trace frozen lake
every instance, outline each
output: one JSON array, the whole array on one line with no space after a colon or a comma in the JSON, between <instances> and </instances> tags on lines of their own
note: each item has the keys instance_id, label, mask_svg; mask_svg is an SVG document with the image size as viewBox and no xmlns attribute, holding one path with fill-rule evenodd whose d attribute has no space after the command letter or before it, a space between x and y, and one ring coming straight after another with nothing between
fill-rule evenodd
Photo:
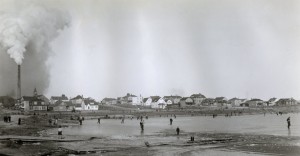
<instances>
[{"instance_id":1,"label":"frozen lake","mask_svg":"<svg viewBox=\"0 0 300 156\"><path fill-rule=\"evenodd\" d=\"M170 117L153 117L148 119L144 119L145 123L145 129L143 135L148 135L158 133L163 131L167 129L174 129L174 135L177 125L181 130L181 132L205 132L228 133L239 133L262 134L270 135L289 136L300 136L300 114L285 114L281 115L271 114L266 114L265 117L262 113L261 115L248 115L227 117L221 116L214 118L210 116L197 116L191 117L183 116L185 117L177 116L176 120L173 117L173 123L174 124L170 125ZM129 136L141 135L141 132L139 122L140 121L135 118L131 120L126 118L124 124L121 124L121 120L117 119L101 119L101 125L97 124L97 120L85 120L82 125L76 125L68 127L63 129L63 135L101 136L110 136L114 138ZM291 118L291 127L289 131L287 128L287 123L286 119L290 116Z\"/></svg>"}]
</instances>

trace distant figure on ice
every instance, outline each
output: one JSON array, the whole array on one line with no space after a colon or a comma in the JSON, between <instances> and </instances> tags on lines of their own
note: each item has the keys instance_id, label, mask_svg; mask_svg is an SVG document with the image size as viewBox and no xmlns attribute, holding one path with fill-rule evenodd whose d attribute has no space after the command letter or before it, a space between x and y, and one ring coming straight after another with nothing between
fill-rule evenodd
<instances>
[{"instance_id":1,"label":"distant figure on ice","mask_svg":"<svg viewBox=\"0 0 300 156\"><path fill-rule=\"evenodd\" d=\"M287 118L288 129L290 129L291 124L290 121L290 117Z\"/></svg>"},{"instance_id":2,"label":"distant figure on ice","mask_svg":"<svg viewBox=\"0 0 300 156\"><path fill-rule=\"evenodd\" d=\"M176 128L177 135L179 135L180 131L179 127Z\"/></svg>"},{"instance_id":3,"label":"distant figure on ice","mask_svg":"<svg viewBox=\"0 0 300 156\"><path fill-rule=\"evenodd\" d=\"M61 140L62 138L62 130L61 126L59 126L58 131L58 137L59 135Z\"/></svg>"},{"instance_id":4,"label":"distant figure on ice","mask_svg":"<svg viewBox=\"0 0 300 156\"><path fill-rule=\"evenodd\" d=\"M98 118L98 122L96 123L100 124L100 118Z\"/></svg>"},{"instance_id":5,"label":"distant figure on ice","mask_svg":"<svg viewBox=\"0 0 300 156\"><path fill-rule=\"evenodd\" d=\"M18 125L21 125L21 118L19 118L18 121Z\"/></svg>"},{"instance_id":6,"label":"distant figure on ice","mask_svg":"<svg viewBox=\"0 0 300 156\"><path fill-rule=\"evenodd\" d=\"M144 131L144 121L142 119L140 122L141 131Z\"/></svg>"},{"instance_id":7,"label":"distant figure on ice","mask_svg":"<svg viewBox=\"0 0 300 156\"><path fill-rule=\"evenodd\" d=\"M123 117L121 121L122 125L124 122L125 118Z\"/></svg>"},{"instance_id":8,"label":"distant figure on ice","mask_svg":"<svg viewBox=\"0 0 300 156\"><path fill-rule=\"evenodd\" d=\"M170 125L172 125L173 120L174 119L170 118Z\"/></svg>"},{"instance_id":9,"label":"distant figure on ice","mask_svg":"<svg viewBox=\"0 0 300 156\"><path fill-rule=\"evenodd\" d=\"M80 125L82 125L83 117L81 116L80 115L79 120Z\"/></svg>"}]
</instances>

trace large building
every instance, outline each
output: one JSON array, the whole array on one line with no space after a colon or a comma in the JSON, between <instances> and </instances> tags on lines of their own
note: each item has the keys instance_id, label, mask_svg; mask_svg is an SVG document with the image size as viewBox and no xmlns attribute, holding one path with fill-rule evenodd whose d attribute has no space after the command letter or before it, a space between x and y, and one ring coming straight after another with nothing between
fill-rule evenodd
<instances>
[{"instance_id":1,"label":"large building","mask_svg":"<svg viewBox=\"0 0 300 156\"><path fill-rule=\"evenodd\" d=\"M47 100L46 102L47 98L43 95L38 95L36 88L34 91L34 95L32 96L23 96L21 99L21 108L22 108L26 111L47 111L48 109L48 104L49 104Z\"/></svg>"},{"instance_id":2,"label":"large building","mask_svg":"<svg viewBox=\"0 0 300 156\"><path fill-rule=\"evenodd\" d=\"M129 93L127 93L127 95L123 97L118 97L117 99L117 103L120 104L127 104L138 105L142 105L143 101L142 102L142 98L141 96L137 96Z\"/></svg>"}]
</instances>

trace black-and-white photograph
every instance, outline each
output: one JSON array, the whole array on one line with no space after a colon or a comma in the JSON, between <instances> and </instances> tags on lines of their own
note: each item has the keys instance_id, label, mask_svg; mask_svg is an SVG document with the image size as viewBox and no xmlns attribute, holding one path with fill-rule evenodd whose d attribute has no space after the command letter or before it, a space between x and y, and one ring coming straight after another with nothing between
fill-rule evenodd
<instances>
[{"instance_id":1,"label":"black-and-white photograph","mask_svg":"<svg viewBox=\"0 0 300 156\"><path fill-rule=\"evenodd\" d=\"M300 0L295 0L0 0L0 156L141 156L296 156L300 154Z\"/></svg>"}]
</instances>

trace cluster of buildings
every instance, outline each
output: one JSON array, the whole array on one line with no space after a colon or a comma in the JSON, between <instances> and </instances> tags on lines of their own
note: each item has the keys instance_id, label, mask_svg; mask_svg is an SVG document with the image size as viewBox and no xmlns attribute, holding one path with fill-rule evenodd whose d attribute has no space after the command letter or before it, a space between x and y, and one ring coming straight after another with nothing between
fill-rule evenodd
<instances>
[{"instance_id":1,"label":"cluster of buildings","mask_svg":"<svg viewBox=\"0 0 300 156\"><path fill-rule=\"evenodd\" d=\"M159 96L152 96L144 98L141 96L136 96L128 93L125 97L111 98L104 98L101 102L101 104L111 105L118 104L128 104L137 105L148 106L155 109L176 108L183 108L191 106L196 106L219 107L257 107L280 106L287 106L298 105L299 102L292 98L281 98L283 99L272 98L266 101L259 99L246 99L234 98L228 99L224 97L208 98L201 93L197 94L193 94L188 97L183 97L175 95L161 97Z\"/></svg>"},{"instance_id":2,"label":"cluster of buildings","mask_svg":"<svg viewBox=\"0 0 300 156\"><path fill-rule=\"evenodd\" d=\"M98 110L99 108L100 103L93 99L89 97L90 98L84 98L83 95L79 95L73 98L69 98L63 94L60 96L52 96L49 100L46 96L38 94L36 89L35 88L33 95L34 96L24 96L17 100L16 105L17 107L22 109L25 111L72 111L93 110Z\"/></svg>"},{"instance_id":3,"label":"cluster of buildings","mask_svg":"<svg viewBox=\"0 0 300 156\"><path fill-rule=\"evenodd\" d=\"M105 98L99 102L91 98L86 98L81 95L71 98L69 98L63 94L64 95L58 96L51 96L50 100L46 96L38 94L36 89L35 89L32 96L24 96L20 99L15 102L15 106L22 109L26 111L80 111L99 110L99 105L133 105L146 106L150 108L156 109L175 108L184 108L193 106L214 107L257 107L280 106L288 106L297 105L300 103L292 98L281 98L283 99L272 98L266 101L259 99L246 99L234 98L228 99L224 97L208 98L201 94L193 94L188 97L183 97L175 95L160 97L162 96L152 96L143 98L141 95L137 96L129 93L122 97L112 98ZM0 106L8 102L12 103L13 98L7 97L0 97Z\"/></svg>"}]
</instances>

